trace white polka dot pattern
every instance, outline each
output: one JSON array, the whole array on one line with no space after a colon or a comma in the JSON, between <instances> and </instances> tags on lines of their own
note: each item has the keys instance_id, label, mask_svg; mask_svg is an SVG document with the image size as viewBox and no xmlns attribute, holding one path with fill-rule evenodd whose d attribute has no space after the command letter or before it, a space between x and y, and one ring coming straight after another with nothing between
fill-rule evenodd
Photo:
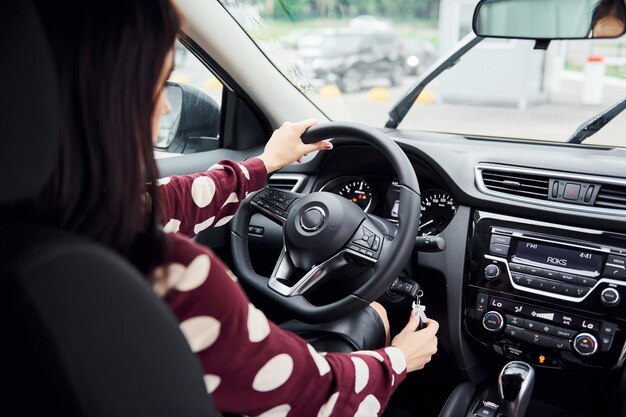
<instances>
[{"instance_id":1,"label":"white polka dot pattern","mask_svg":"<svg viewBox=\"0 0 626 417\"><path fill-rule=\"evenodd\" d=\"M392 368L395 372L399 374L403 372L406 368L406 360L401 350L395 347L386 347L384 350L387 355L388 355L391 362Z\"/></svg>"},{"instance_id":2,"label":"white polka dot pattern","mask_svg":"<svg viewBox=\"0 0 626 417\"><path fill-rule=\"evenodd\" d=\"M219 321L212 317L208 316L198 316L184 321L179 327L186 338L193 352L199 352L208 348L216 341L219 336L221 325Z\"/></svg>"},{"instance_id":3,"label":"white polka dot pattern","mask_svg":"<svg viewBox=\"0 0 626 417\"><path fill-rule=\"evenodd\" d=\"M370 394L370 395L366 396L364 400L360 404L357 411L353 417L376 417L381 407L379 402L376 397Z\"/></svg>"},{"instance_id":4,"label":"white polka dot pattern","mask_svg":"<svg viewBox=\"0 0 626 417\"><path fill-rule=\"evenodd\" d=\"M212 165L207 171L218 170L224 170L224 166L216 163L217 164Z\"/></svg>"},{"instance_id":5,"label":"white polka dot pattern","mask_svg":"<svg viewBox=\"0 0 626 417\"><path fill-rule=\"evenodd\" d=\"M292 373L293 369L293 359L287 354L283 353L276 356L269 360L257 373L253 381L252 387L255 391L262 392L266 392L271 391L283 385L288 380Z\"/></svg>"},{"instance_id":6,"label":"white polka dot pattern","mask_svg":"<svg viewBox=\"0 0 626 417\"><path fill-rule=\"evenodd\" d=\"M202 222L195 225L194 228L194 234L197 234L211 226L213 224L215 217L213 216Z\"/></svg>"},{"instance_id":7,"label":"white polka dot pattern","mask_svg":"<svg viewBox=\"0 0 626 417\"><path fill-rule=\"evenodd\" d=\"M189 264L181 278L176 281L175 288L180 291L190 291L198 287L204 283L208 276L211 264L209 256L204 254L198 256Z\"/></svg>"},{"instance_id":8,"label":"white polka dot pattern","mask_svg":"<svg viewBox=\"0 0 626 417\"><path fill-rule=\"evenodd\" d=\"M158 186L162 186L167 184L170 183L171 179L170 177L165 177L157 180L157 184Z\"/></svg>"},{"instance_id":9,"label":"white polka dot pattern","mask_svg":"<svg viewBox=\"0 0 626 417\"><path fill-rule=\"evenodd\" d=\"M356 357L352 357L351 359L354 365L355 369L355 392L358 394L364 389L367 384L369 380L369 369L367 365L363 359Z\"/></svg>"},{"instance_id":10,"label":"white polka dot pattern","mask_svg":"<svg viewBox=\"0 0 626 417\"><path fill-rule=\"evenodd\" d=\"M331 415L339 396L339 392L335 392L335 393L331 395L331 396L325 404L323 404L318 413L317 417L328 417Z\"/></svg>"},{"instance_id":11,"label":"white polka dot pattern","mask_svg":"<svg viewBox=\"0 0 626 417\"><path fill-rule=\"evenodd\" d=\"M249 180L250 180L250 177L248 169L244 166L240 164L238 164L238 165L246 179Z\"/></svg>"},{"instance_id":12,"label":"white polka dot pattern","mask_svg":"<svg viewBox=\"0 0 626 417\"><path fill-rule=\"evenodd\" d=\"M233 192L234 193L231 193L222 206L222 208L226 206L227 204L236 203L239 201L238 198L237 194Z\"/></svg>"},{"instance_id":13,"label":"white polka dot pattern","mask_svg":"<svg viewBox=\"0 0 626 417\"><path fill-rule=\"evenodd\" d=\"M258 417L286 417L290 410L291 410L291 406L288 404L282 404L267 411L257 416Z\"/></svg>"},{"instance_id":14,"label":"white polka dot pattern","mask_svg":"<svg viewBox=\"0 0 626 417\"><path fill-rule=\"evenodd\" d=\"M392 375L391 385L394 386L395 384L395 375Z\"/></svg>"},{"instance_id":15,"label":"white polka dot pattern","mask_svg":"<svg viewBox=\"0 0 626 417\"><path fill-rule=\"evenodd\" d=\"M325 357L320 354L309 344L306 345L318 369L321 377L331 371L331 369L329 364Z\"/></svg>"},{"instance_id":16,"label":"white polka dot pattern","mask_svg":"<svg viewBox=\"0 0 626 417\"><path fill-rule=\"evenodd\" d=\"M247 323L248 332L250 341L254 343L259 342L263 340L269 335L270 331L270 327L268 322L264 314L260 310L256 309L253 305L249 303Z\"/></svg>"},{"instance_id":17,"label":"white polka dot pattern","mask_svg":"<svg viewBox=\"0 0 626 417\"><path fill-rule=\"evenodd\" d=\"M213 199L215 192L215 185L214 181L210 178L205 176L201 176L194 179L191 190L192 198L194 202L198 207L203 208L210 204Z\"/></svg>"},{"instance_id":18,"label":"white polka dot pattern","mask_svg":"<svg viewBox=\"0 0 626 417\"><path fill-rule=\"evenodd\" d=\"M373 357L377 359L378 361L383 362L384 362L384 359L381 354L375 351L354 351L356 352L352 352L352 354L359 355L364 355Z\"/></svg>"},{"instance_id":19,"label":"white polka dot pattern","mask_svg":"<svg viewBox=\"0 0 626 417\"><path fill-rule=\"evenodd\" d=\"M179 231L181 223L181 221L176 219L170 219L167 223L163 228L164 233L175 233Z\"/></svg>"},{"instance_id":20,"label":"white polka dot pattern","mask_svg":"<svg viewBox=\"0 0 626 417\"><path fill-rule=\"evenodd\" d=\"M208 375L204 375L204 381L207 388L208 393L213 393L215 390L219 385L221 381L221 379L219 376L211 374L206 374Z\"/></svg>"},{"instance_id":21,"label":"white polka dot pattern","mask_svg":"<svg viewBox=\"0 0 626 417\"><path fill-rule=\"evenodd\" d=\"M233 217L233 215L229 215L231 216L226 216L221 219L217 222L216 221L215 227L219 227L224 225L228 223Z\"/></svg>"}]
</instances>

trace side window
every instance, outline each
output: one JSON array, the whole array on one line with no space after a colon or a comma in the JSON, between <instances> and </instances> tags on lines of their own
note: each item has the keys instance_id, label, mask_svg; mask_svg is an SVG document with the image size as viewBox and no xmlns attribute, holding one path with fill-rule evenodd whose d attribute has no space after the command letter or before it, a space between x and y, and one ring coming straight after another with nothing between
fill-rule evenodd
<instances>
[{"instance_id":1,"label":"side window","mask_svg":"<svg viewBox=\"0 0 626 417\"><path fill-rule=\"evenodd\" d=\"M155 154L157 158L213 150L220 147L220 113L223 86L211 71L194 55L183 45L177 41L175 47L175 67L168 81L167 94L171 107L171 111L161 118L158 139L155 148Z\"/></svg>"}]
</instances>

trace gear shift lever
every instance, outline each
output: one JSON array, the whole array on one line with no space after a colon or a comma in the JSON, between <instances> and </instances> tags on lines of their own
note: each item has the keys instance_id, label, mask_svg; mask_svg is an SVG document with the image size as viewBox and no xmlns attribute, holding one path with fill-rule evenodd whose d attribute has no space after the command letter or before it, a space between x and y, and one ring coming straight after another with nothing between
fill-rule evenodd
<instances>
[{"instance_id":1,"label":"gear shift lever","mask_svg":"<svg viewBox=\"0 0 626 417\"><path fill-rule=\"evenodd\" d=\"M524 417L528 406L533 388L535 375L535 371L529 364L519 361L512 361L504 366L499 376L498 383L498 392L500 399L500 415L508 417Z\"/></svg>"}]
</instances>

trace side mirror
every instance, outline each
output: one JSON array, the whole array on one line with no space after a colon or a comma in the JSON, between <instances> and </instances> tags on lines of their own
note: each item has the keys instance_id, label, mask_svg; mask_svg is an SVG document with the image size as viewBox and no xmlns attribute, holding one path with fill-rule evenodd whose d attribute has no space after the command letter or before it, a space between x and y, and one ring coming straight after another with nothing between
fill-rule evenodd
<instances>
[{"instance_id":1,"label":"side mirror","mask_svg":"<svg viewBox=\"0 0 626 417\"><path fill-rule=\"evenodd\" d=\"M543 40L566 39L609 38L618 37L625 33L626 7L623 0L481 0L475 8L473 20L473 30L478 36L486 37Z\"/></svg>"},{"instance_id":2,"label":"side mirror","mask_svg":"<svg viewBox=\"0 0 626 417\"><path fill-rule=\"evenodd\" d=\"M191 86L172 82L168 82L165 88L171 107L170 113L161 117L160 125L157 142L155 149L162 152L181 153L192 153L217 149L219 145L220 115L220 107L209 95Z\"/></svg>"}]
</instances>

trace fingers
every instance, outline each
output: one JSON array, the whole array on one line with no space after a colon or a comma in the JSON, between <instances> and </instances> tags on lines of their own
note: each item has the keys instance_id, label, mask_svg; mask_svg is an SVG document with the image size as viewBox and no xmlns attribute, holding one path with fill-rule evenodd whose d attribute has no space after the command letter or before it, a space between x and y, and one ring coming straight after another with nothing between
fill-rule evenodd
<instances>
[{"instance_id":1,"label":"fingers","mask_svg":"<svg viewBox=\"0 0 626 417\"><path fill-rule=\"evenodd\" d=\"M333 144L328 141L320 141L313 143L304 145L303 150L304 153L307 154L311 152L325 150L329 150L333 148Z\"/></svg>"},{"instance_id":2,"label":"fingers","mask_svg":"<svg viewBox=\"0 0 626 417\"><path fill-rule=\"evenodd\" d=\"M293 123L294 126L299 130L300 130L301 134L311 127L319 123L320 122L316 119L310 118L312 119L307 119L300 122Z\"/></svg>"},{"instance_id":3,"label":"fingers","mask_svg":"<svg viewBox=\"0 0 626 417\"><path fill-rule=\"evenodd\" d=\"M410 332L415 332L418 327L420 323L420 319L417 315L412 312L411 312L409 320L403 331Z\"/></svg>"}]
</instances>

